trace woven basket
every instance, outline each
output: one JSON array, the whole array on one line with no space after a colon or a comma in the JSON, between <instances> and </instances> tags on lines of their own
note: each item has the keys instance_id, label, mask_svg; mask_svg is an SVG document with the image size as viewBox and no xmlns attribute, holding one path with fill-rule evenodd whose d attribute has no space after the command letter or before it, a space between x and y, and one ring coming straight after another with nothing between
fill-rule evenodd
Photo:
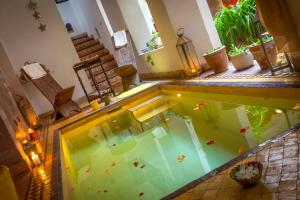
<instances>
[{"instance_id":1,"label":"woven basket","mask_svg":"<svg viewBox=\"0 0 300 200\"><path fill-rule=\"evenodd\" d=\"M235 175L240 169L241 165L239 165L232 169L232 171L230 173L230 177L241 185L246 187L250 187L255 185L260 179L262 175L263 167L263 165L262 164L258 162L257 162L254 161L243 164L247 167L252 166L258 169L259 171L259 172L256 176L251 178L252 179L237 179Z\"/></svg>"}]
</instances>

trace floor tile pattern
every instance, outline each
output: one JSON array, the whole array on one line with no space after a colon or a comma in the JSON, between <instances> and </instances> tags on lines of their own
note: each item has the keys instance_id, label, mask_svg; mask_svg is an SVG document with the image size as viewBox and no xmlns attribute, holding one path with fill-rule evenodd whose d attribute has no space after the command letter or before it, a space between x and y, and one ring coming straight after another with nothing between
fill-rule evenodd
<instances>
[{"instance_id":1,"label":"floor tile pattern","mask_svg":"<svg viewBox=\"0 0 300 200\"><path fill-rule=\"evenodd\" d=\"M300 129L296 132L292 133L285 137L280 139L270 146L266 147L261 151L242 161L240 163L256 160L262 163L264 167L262 178L256 186L249 188L244 188L230 178L229 174L233 166L226 170L202 183L199 184L177 197L176 200L214 200L212 199L221 200L293 200L300 199L300 164L299 155Z\"/></svg>"}]
</instances>

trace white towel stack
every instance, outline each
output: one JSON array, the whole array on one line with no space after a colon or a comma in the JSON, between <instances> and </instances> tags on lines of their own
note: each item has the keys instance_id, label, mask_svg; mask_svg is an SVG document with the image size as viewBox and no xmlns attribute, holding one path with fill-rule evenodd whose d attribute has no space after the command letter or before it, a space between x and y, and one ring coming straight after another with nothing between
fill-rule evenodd
<instances>
[{"instance_id":1,"label":"white towel stack","mask_svg":"<svg viewBox=\"0 0 300 200\"><path fill-rule=\"evenodd\" d=\"M37 79L42 77L46 75L47 75L47 73L42 66L38 63L31 63L33 64L29 64L22 67L24 71L25 71L28 76L30 76L31 79Z\"/></svg>"},{"instance_id":2,"label":"white towel stack","mask_svg":"<svg viewBox=\"0 0 300 200\"><path fill-rule=\"evenodd\" d=\"M126 33L126 31L124 30L116 32L113 34L115 45L116 48L120 48L126 46L128 43Z\"/></svg>"}]
</instances>

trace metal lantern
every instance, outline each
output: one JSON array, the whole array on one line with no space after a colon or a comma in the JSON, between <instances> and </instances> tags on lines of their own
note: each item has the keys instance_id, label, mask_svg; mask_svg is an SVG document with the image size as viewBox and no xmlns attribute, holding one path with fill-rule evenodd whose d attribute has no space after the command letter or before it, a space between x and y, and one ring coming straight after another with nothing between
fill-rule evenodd
<instances>
[{"instance_id":1,"label":"metal lantern","mask_svg":"<svg viewBox=\"0 0 300 200\"><path fill-rule=\"evenodd\" d=\"M273 57L269 56L275 53L270 52L272 48L271 48L267 46L267 41L266 44L263 40L263 37L266 36L266 33L261 33L261 27L260 29L261 23L258 14L257 14L253 21L254 23L255 30L260 42L263 52L264 56L266 59L266 65L269 66L269 70L270 69L273 76L275 76L276 71L280 71L287 68L292 72L294 71L294 67L291 61L290 56L287 52L279 53L278 55L278 51L276 57L272 56ZM261 58L263 58L262 55Z\"/></svg>"},{"instance_id":2,"label":"metal lantern","mask_svg":"<svg viewBox=\"0 0 300 200\"><path fill-rule=\"evenodd\" d=\"M182 28L178 29L177 34L178 37L177 44L176 46L182 62L184 66L184 70L185 70L187 76L194 76L199 74L200 70L200 63L198 58L193 44L191 40L185 37L184 36L184 30L185 29Z\"/></svg>"}]
</instances>

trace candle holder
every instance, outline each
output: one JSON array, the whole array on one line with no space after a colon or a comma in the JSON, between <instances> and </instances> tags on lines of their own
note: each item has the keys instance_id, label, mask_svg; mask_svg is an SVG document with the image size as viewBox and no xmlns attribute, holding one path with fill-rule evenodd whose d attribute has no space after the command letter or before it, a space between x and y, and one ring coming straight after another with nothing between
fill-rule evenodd
<instances>
[{"instance_id":1,"label":"candle holder","mask_svg":"<svg viewBox=\"0 0 300 200\"><path fill-rule=\"evenodd\" d=\"M30 128L28 130L28 134L31 140L33 141L37 140L37 132L34 130Z\"/></svg>"},{"instance_id":2,"label":"candle holder","mask_svg":"<svg viewBox=\"0 0 300 200\"><path fill-rule=\"evenodd\" d=\"M40 159L37 153L36 153L32 151L30 154L30 158L35 167L40 166L42 164Z\"/></svg>"}]
</instances>

